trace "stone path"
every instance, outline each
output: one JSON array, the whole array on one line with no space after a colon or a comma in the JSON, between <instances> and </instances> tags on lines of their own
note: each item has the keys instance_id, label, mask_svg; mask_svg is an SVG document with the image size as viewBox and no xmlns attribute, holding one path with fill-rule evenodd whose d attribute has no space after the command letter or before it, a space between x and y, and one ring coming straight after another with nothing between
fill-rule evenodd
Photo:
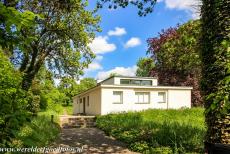
<instances>
[{"instance_id":1,"label":"stone path","mask_svg":"<svg viewBox=\"0 0 230 154\"><path fill-rule=\"evenodd\" d=\"M51 146L54 147L77 147L82 148L83 146L83 152L80 153L89 154L137 154L137 153L129 151L125 146L127 146L125 144L105 135L105 133L97 128L68 128L66 129L62 129L62 133L61 131L60 138ZM69 152L65 152L66 154Z\"/></svg>"}]
</instances>

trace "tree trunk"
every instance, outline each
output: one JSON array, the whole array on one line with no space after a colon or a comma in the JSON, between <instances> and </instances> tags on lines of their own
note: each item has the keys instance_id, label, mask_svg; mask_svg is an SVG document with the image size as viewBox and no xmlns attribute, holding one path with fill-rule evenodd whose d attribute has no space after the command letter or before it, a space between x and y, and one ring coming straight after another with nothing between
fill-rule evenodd
<instances>
[{"instance_id":1,"label":"tree trunk","mask_svg":"<svg viewBox=\"0 0 230 154\"><path fill-rule=\"evenodd\" d=\"M202 78L201 87L204 95L205 109L206 107L205 118L207 126L206 142L213 143L230 144L230 49L230 0L202 0L203 4L201 10L202 32L201 45L202 49L201 54L203 67L202 72Z\"/></svg>"},{"instance_id":2,"label":"tree trunk","mask_svg":"<svg viewBox=\"0 0 230 154\"><path fill-rule=\"evenodd\" d=\"M25 74L24 74L22 82L22 89L26 91L28 91L32 84L33 78L34 80L35 74L33 73L27 73Z\"/></svg>"},{"instance_id":3,"label":"tree trunk","mask_svg":"<svg viewBox=\"0 0 230 154\"><path fill-rule=\"evenodd\" d=\"M22 83L22 89L26 91L28 91L31 86L32 82L39 70L43 64L47 55L49 54L47 53L45 53L41 56L40 56L36 62L37 63L33 62L30 62L30 64L24 73Z\"/></svg>"}]
</instances>

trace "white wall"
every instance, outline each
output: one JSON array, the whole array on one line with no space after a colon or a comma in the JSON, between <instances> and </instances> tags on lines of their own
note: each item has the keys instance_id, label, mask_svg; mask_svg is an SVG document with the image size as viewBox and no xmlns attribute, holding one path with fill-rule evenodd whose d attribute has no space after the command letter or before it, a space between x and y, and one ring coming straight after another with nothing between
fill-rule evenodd
<instances>
[{"instance_id":1,"label":"white wall","mask_svg":"<svg viewBox=\"0 0 230 154\"><path fill-rule=\"evenodd\" d=\"M86 101L85 104L85 111L87 115L100 115L101 113L101 92L100 88L97 88L87 93L83 93L85 94L78 96L80 97L76 97L73 99L74 103L73 110L73 114L82 113L83 113L83 103L77 103L77 102L81 97L83 101L84 96ZM89 107L87 104L87 96L89 96Z\"/></svg>"},{"instance_id":2,"label":"white wall","mask_svg":"<svg viewBox=\"0 0 230 154\"><path fill-rule=\"evenodd\" d=\"M158 93L159 92L148 89L133 89L125 88L127 89L121 88L102 88L102 115L115 112L130 111L136 111L145 110L151 108L166 108L167 106L161 104L157 104L157 97ZM142 104L139 103L139 104L135 102L135 92L149 92L150 94L150 103ZM123 93L123 103L121 104L114 104L113 101L113 91L122 91Z\"/></svg>"},{"instance_id":3,"label":"white wall","mask_svg":"<svg viewBox=\"0 0 230 154\"><path fill-rule=\"evenodd\" d=\"M164 89L166 90L160 89L145 89L137 88L139 89L123 88L102 88L102 107L101 114L104 115L109 113L113 113L125 111L137 111L144 110L152 108L159 109L167 109L169 108L178 109L182 107L191 107L191 90L170 90ZM150 94L150 103L144 104L139 104L135 103L135 92L149 92ZM121 104L114 104L113 101L113 91L122 91L123 93L123 103ZM158 98L158 92L165 92L166 94L166 102L164 103L160 103Z\"/></svg>"},{"instance_id":4,"label":"white wall","mask_svg":"<svg viewBox=\"0 0 230 154\"><path fill-rule=\"evenodd\" d=\"M177 109L182 107L186 107L191 108L191 90L177 90L173 89L175 90L168 90L168 107L170 108Z\"/></svg>"},{"instance_id":5,"label":"white wall","mask_svg":"<svg viewBox=\"0 0 230 154\"><path fill-rule=\"evenodd\" d=\"M162 87L144 88L123 87L115 86L117 87L112 86L104 87L106 86L100 87L100 86L92 90L79 96L74 98L74 114L83 112L83 103L79 104L77 100L84 97L86 98L86 114L91 115L104 115L110 113L126 111L137 111L144 110L152 108L159 109L178 109L182 107L186 107L190 108L191 106L191 89L184 89L186 88L181 89L171 88L170 90L170 87L162 89ZM135 92L149 92L150 94L150 102L145 104L138 103L134 102L136 101L135 96ZM113 91L122 91L123 93L123 103L121 104L117 104L113 103ZM166 94L166 102L164 103L159 103L158 91L159 92L165 92ZM87 106L87 96L89 96L90 100L89 106Z\"/></svg>"}]
</instances>

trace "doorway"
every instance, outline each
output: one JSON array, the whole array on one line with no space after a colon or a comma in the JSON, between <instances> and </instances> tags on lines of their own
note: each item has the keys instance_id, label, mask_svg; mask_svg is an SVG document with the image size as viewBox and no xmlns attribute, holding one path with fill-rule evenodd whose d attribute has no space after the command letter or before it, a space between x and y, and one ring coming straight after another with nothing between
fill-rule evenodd
<instances>
[{"instance_id":1,"label":"doorway","mask_svg":"<svg viewBox=\"0 0 230 154\"><path fill-rule=\"evenodd\" d=\"M85 114L85 108L86 100L84 96L83 101L83 114Z\"/></svg>"}]
</instances>

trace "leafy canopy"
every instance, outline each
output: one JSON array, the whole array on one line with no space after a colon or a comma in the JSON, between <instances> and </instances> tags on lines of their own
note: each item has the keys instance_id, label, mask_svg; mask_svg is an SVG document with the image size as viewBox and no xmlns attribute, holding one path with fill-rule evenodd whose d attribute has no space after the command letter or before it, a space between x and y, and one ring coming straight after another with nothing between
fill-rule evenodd
<instances>
[{"instance_id":1,"label":"leafy canopy","mask_svg":"<svg viewBox=\"0 0 230 154\"><path fill-rule=\"evenodd\" d=\"M88 1L69 0L64 3L62 1L56 0L51 1L45 0L38 1L36 0L21 0L16 3L14 7L26 14L27 12L32 12L42 18L36 18L33 20L34 26L21 28L17 36L21 36L20 42L14 44L13 49L7 52L12 55L12 62L20 71L24 73L22 84L23 89L28 90L31 85L33 79L38 72L41 66L44 64L58 77L71 76L78 78L78 76L83 74L83 70L92 60L95 56L88 46L89 43L94 39L96 31L100 31L98 23L100 21L100 17L96 14L96 10L91 11L86 9ZM4 20L0 22L3 25L7 22ZM15 30L11 28L10 31L12 32ZM5 31L6 27L1 30ZM3 6L2 1L0 6ZM14 25L14 20L11 24Z\"/></svg>"},{"instance_id":2,"label":"leafy canopy","mask_svg":"<svg viewBox=\"0 0 230 154\"><path fill-rule=\"evenodd\" d=\"M154 76L158 76L159 83L163 85L188 86L193 86L192 95L192 105L196 106L198 105L202 105L202 100L199 83L201 76L201 63L199 43L200 33L200 21L196 21L190 21L183 25L171 28L164 30L156 37L148 39L148 43L149 47L147 53L150 54L154 62L155 66L150 72L149 70L149 75Z\"/></svg>"},{"instance_id":3,"label":"leafy canopy","mask_svg":"<svg viewBox=\"0 0 230 154\"><path fill-rule=\"evenodd\" d=\"M145 16L149 13L152 13L155 5L157 1L158 0L97 0L97 6L98 8L102 8L106 3L108 4L108 8L111 9L116 9L120 7L123 8L129 7L127 6L131 5L137 7L138 11L138 15L141 16Z\"/></svg>"},{"instance_id":4,"label":"leafy canopy","mask_svg":"<svg viewBox=\"0 0 230 154\"><path fill-rule=\"evenodd\" d=\"M151 76L150 75L150 73L155 66L155 65L152 58L140 58L137 63L137 67L138 67L136 71L136 76L145 77Z\"/></svg>"}]
</instances>

